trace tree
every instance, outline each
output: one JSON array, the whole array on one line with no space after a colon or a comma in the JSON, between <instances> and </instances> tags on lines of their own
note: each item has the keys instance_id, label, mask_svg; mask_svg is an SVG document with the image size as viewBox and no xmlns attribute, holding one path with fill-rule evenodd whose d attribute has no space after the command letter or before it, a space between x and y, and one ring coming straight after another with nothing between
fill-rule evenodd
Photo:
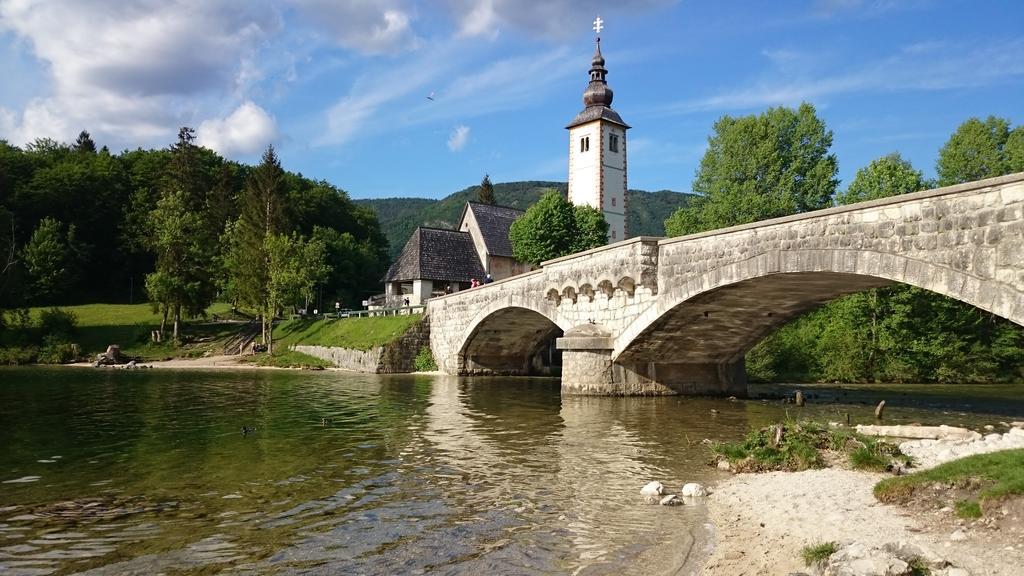
<instances>
[{"instance_id":1,"label":"tree","mask_svg":"<svg viewBox=\"0 0 1024 576\"><path fill-rule=\"evenodd\" d=\"M608 225L600 211L588 206L573 206L556 190L551 190L546 193L520 217L512 224L509 234L514 256L519 261L533 264L607 244Z\"/></svg>"},{"instance_id":2,"label":"tree","mask_svg":"<svg viewBox=\"0 0 1024 576\"><path fill-rule=\"evenodd\" d=\"M150 216L152 234L151 247L156 257L156 270L146 276L146 290L152 302L159 304L163 311L162 331L169 313L173 315L173 338L178 341L180 334L180 323L183 312L193 316L202 314L212 301L217 291L212 271L213 261L202 215L189 209L185 191L175 191L162 196Z\"/></svg>"},{"instance_id":3,"label":"tree","mask_svg":"<svg viewBox=\"0 0 1024 576\"><path fill-rule=\"evenodd\" d=\"M23 259L31 281L32 293L37 301L42 302L67 294L77 279L79 258L75 227L72 223L66 230L62 223L52 218L46 217L39 224L23 249Z\"/></svg>"},{"instance_id":4,"label":"tree","mask_svg":"<svg viewBox=\"0 0 1024 576\"><path fill-rule=\"evenodd\" d=\"M1011 132L1009 120L990 116L983 121L977 118L971 118L961 124L950 138L940 150L937 165L938 183L942 186L962 183L1005 174L1024 169L1024 127L1020 126Z\"/></svg>"},{"instance_id":5,"label":"tree","mask_svg":"<svg viewBox=\"0 0 1024 576\"><path fill-rule=\"evenodd\" d=\"M285 175L273 147L269 145L259 165L248 177L241 201L241 214L228 242L233 253L227 257L226 267L233 300L258 312L261 316L263 342L268 343L274 311L269 303L270 257L267 251L267 238L283 233L286 229L285 202Z\"/></svg>"},{"instance_id":6,"label":"tree","mask_svg":"<svg viewBox=\"0 0 1024 576\"><path fill-rule=\"evenodd\" d=\"M496 201L494 193L494 188L487 173L485 175L479 187L478 196L479 202L484 204L495 205Z\"/></svg>"},{"instance_id":7,"label":"tree","mask_svg":"<svg viewBox=\"0 0 1024 576\"><path fill-rule=\"evenodd\" d=\"M544 194L538 202L533 205L511 225L509 234L514 256L519 261L537 265L544 261L572 253L575 241L576 218L573 206L556 191L552 190Z\"/></svg>"},{"instance_id":8,"label":"tree","mask_svg":"<svg viewBox=\"0 0 1024 576\"><path fill-rule=\"evenodd\" d=\"M570 253L579 252L607 244L609 225L600 210L586 205L576 205L574 209L575 239Z\"/></svg>"},{"instance_id":9,"label":"tree","mask_svg":"<svg viewBox=\"0 0 1024 576\"><path fill-rule=\"evenodd\" d=\"M95 143L91 138L89 132L83 130L79 135L73 147L76 152L83 153L88 153L95 154L97 150Z\"/></svg>"},{"instance_id":10,"label":"tree","mask_svg":"<svg viewBox=\"0 0 1024 576\"><path fill-rule=\"evenodd\" d=\"M733 117L724 116L717 121L693 185L693 191L702 195L668 218L665 223L666 233L671 236L693 233L822 208L829 205L838 183L836 157L829 153L833 135L816 115L814 107L804 102L797 110L783 107L771 108L758 116Z\"/></svg>"},{"instance_id":11,"label":"tree","mask_svg":"<svg viewBox=\"0 0 1024 576\"><path fill-rule=\"evenodd\" d=\"M893 153L872 161L869 165L858 170L853 181L845 191L837 195L837 205L849 204L907 193L925 189L927 185L921 172L914 169L910 163L902 158L898 153Z\"/></svg>"},{"instance_id":12,"label":"tree","mask_svg":"<svg viewBox=\"0 0 1024 576\"><path fill-rule=\"evenodd\" d=\"M271 318L282 310L287 305L295 305L304 300L303 308L307 307L315 292L316 287L326 278L330 270L326 262L326 248L323 242L317 239L305 240L296 233L267 235L265 239L265 249L268 259L267 308L263 311L263 315ZM267 334L266 344L268 353L273 353L273 339L272 331Z\"/></svg>"}]
</instances>

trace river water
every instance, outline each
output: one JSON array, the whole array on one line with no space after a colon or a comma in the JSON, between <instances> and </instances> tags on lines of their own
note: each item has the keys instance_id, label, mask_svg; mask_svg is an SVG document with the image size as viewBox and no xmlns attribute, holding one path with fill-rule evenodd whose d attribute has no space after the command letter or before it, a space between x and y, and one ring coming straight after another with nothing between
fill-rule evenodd
<instances>
[{"instance_id":1,"label":"river water","mask_svg":"<svg viewBox=\"0 0 1024 576\"><path fill-rule=\"evenodd\" d=\"M23 368L0 370L0 574L206 574L656 574L686 565L685 575L714 538L701 504L667 508L640 504L638 489L654 478L677 490L683 482L714 483L723 474L710 467L703 439L731 439L786 416L870 422L875 401L887 398L886 421L983 425L1024 418L1024 394L1010 386L864 388L803 387L815 401L802 409L776 401L687 398L560 398L557 379L363 375L339 372L115 370ZM751 387L754 394L790 394L792 387Z\"/></svg>"}]
</instances>

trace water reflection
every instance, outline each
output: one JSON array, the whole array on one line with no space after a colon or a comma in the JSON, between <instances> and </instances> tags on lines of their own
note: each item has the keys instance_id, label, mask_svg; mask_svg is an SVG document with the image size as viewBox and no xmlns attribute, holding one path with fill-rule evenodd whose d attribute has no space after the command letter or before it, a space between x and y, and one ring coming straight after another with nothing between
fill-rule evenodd
<instances>
[{"instance_id":1,"label":"water reflection","mask_svg":"<svg viewBox=\"0 0 1024 576\"><path fill-rule=\"evenodd\" d=\"M510 378L468 379L296 372L117 372L22 369L0 371L0 568L4 574L102 574L205 573L229 569L239 573L649 574L680 565L704 536L702 507L671 508L641 505L637 489L652 478L676 489L685 481L713 481L717 472L706 465L705 438L735 438L797 410L777 402L679 398L560 398L557 380ZM792 415L870 420L871 406L814 404ZM947 419L943 413L896 406L891 411L892 420Z\"/></svg>"}]
</instances>

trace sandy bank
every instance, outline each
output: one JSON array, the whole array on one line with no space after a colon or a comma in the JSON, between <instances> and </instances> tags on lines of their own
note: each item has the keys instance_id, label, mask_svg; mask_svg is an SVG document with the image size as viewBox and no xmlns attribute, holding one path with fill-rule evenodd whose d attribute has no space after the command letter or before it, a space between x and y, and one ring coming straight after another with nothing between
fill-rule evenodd
<instances>
[{"instance_id":1,"label":"sandy bank","mask_svg":"<svg viewBox=\"0 0 1024 576\"><path fill-rule=\"evenodd\" d=\"M715 527L715 548L705 563L703 574L712 576L784 575L793 572L810 572L799 557L802 547L830 541L841 543L856 542L874 546L903 541L918 546L970 571L971 575L1011 576L1020 574L1024 561L1024 540L1021 535L973 528L959 524L951 509L913 516L907 510L877 502L872 494L872 487L887 475L838 469L825 469L792 473L738 474L718 485L707 501L710 518Z\"/></svg>"}]
</instances>

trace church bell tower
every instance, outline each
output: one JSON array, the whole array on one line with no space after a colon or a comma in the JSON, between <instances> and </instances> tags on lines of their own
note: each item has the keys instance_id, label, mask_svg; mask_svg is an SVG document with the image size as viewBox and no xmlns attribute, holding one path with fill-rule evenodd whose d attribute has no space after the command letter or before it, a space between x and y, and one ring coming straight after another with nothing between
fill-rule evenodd
<instances>
[{"instance_id":1,"label":"church bell tower","mask_svg":"<svg viewBox=\"0 0 1024 576\"><path fill-rule=\"evenodd\" d=\"M613 92L606 82L606 69L598 35L590 72L590 81L583 94L584 108L567 127L569 131L569 156L568 201L575 205L589 205L601 211L609 225L608 242L613 243L626 238L626 195L627 185L626 130L630 128L612 108ZM594 29L599 35L603 21L599 18L594 23Z\"/></svg>"}]
</instances>

